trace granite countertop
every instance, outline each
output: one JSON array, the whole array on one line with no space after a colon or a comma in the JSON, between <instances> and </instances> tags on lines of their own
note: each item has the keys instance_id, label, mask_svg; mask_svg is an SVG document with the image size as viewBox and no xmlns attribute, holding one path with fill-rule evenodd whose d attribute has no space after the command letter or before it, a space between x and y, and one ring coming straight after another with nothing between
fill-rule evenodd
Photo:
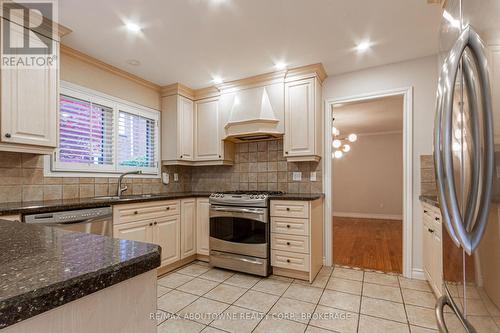
<instances>
[{"instance_id":1,"label":"granite countertop","mask_svg":"<svg viewBox=\"0 0 500 333\"><path fill-rule=\"evenodd\" d=\"M0 203L0 215L31 214L50 212L61 210L81 209L102 207L119 204L142 202L160 200L172 200L193 197L209 197L211 192L181 192L179 193L168 193L152 194L147 196L139 195L126 195L119 198L100 199L98 198L90 198L59 200L39 201L24 202L4 203ZM304 194L300 193L285 193L283 194L271 195L269 199L276 200L296 200L311 201L324 197L323 193Z\"/></svg>"},{"instance_id":2,"label":"granite countertop","mask_svg":"<svg viewBox=\"0 0 500 333\"><path fill-rule=\"evenodd\" d=\"M152 194L147 196L139 195L126 195L119 198L99 199L101 198L85 198L77 199L55 200L23 202L5 203L0 203L0 215L27 214L50 212L61 210L83 209L90 208L95 208L108 206L116 204L120 204L142 202L157 200L172 200L193 197L207 197L211 194L208 192L183 192L179 193L168 193Z\"/></svg>"},{"instance_id":3,"label":"granite countertop","mask_svg":"<svg viewBox=\"0 0 500 333\"><path fill-rule=\"evenodd\" d=\"M269 195L270 200L288 200L307 201L311 201L316 200L322 198L324 198L324 193L312 193L308 194L300 193L282 193L284 194Z\"/></svg>"},{"instance_id":4,"label":"granite countertop","mask_svg":"<svg viewBox=\"0 0 500 333\"><path fill-rule=\"evenodd\" d=\"M161 248L156 245L131 241L114 239L107 237L82 233L70 232L58 229L10 221L0 220L0 329L11 325L80 298L156 268L160 265Z\"/></svg>"}]
</instances>

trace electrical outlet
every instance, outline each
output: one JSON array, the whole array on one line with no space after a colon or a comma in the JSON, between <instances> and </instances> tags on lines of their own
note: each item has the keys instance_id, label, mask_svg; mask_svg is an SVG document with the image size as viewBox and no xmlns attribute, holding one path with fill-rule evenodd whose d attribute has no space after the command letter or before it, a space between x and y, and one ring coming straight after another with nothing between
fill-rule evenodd
<instances>
[{"instance_id":1,"label":"electrical outlet","mask_svg":"<svg viewBox=\"0 0 500 333\"><path fill-rule=\"evenodd\" d=\"M302 173L300 172L293 172L293 181L301 181L302 179Z\"/></svg>"},{"instance_id":2,"label":"electrical outlet","mask_svg":"<svg viewBox=\"0 0 500 333\"><path fill-rule=\"evenodd\" d=\"M310 181L317 181L317 177L316 172L310 172Z\"/></svg>"},{"instance_id":3,"label":"electrical outlet","mask_svg":"<svg viewBox=\"0 0 500 333\"><path fill-rule=\"evenodd\" d=\"M170 178L168 173L164 172L162 172L162 183L166 185L168 185L170 181Z\"/></svg>"},{"instance_id":4,"label":"electrical outlet","mask_svg":"<svg viewBox=\"0 0 500 333\"><path fill-rule=\"evenodd\" d=\"M174 182L178 182L179 178L179 177L178 173L174 173Z\"/></svg>"}]
</instances>

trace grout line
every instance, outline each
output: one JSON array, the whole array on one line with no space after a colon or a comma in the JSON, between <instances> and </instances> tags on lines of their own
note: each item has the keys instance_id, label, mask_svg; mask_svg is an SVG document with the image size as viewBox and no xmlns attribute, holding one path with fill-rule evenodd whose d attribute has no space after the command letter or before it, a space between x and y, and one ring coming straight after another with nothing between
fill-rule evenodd
<instances>
[{"instance_id":1,"label":"grout line","mask_svg":"<svg viewBox=\"0 0 500 333\"><path fill-rule=\"evenodd\" d=\"M365 282L365 271L363 271L362 283L361 287L360 300L358 311L358 319L356 332L359 332L360 323L361 319L361 308L363 300L363 294Z\"/></svg>"},{"instance_id":2,"label":"grout line","mask_svg":"<svg viewBox=\"0 0 500 333\"><path fill-rule=\"evenodd\" d=\"M405 315L409 332L411 332L410 322L409 321L406 305L404 297L402 290L401 284L399 278L398 281L399 289L401 297L401 298L403 302L403 306L405 313Z\"/></svg>"}]
</instances>

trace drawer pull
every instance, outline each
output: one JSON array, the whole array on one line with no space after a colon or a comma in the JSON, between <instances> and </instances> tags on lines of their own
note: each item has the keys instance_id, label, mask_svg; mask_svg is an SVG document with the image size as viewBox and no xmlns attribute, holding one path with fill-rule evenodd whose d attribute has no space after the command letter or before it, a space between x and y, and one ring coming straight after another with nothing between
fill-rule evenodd
<instances>
[{"instance_id":1,"label":"drawer pull","mask_svg":"<svg viewBox=\"0 0 500 333\"><path fill-rule=\"evenodd\" d=\"M290 259L287 259L286 262L289 263L290 263Z\"/></svg>"},{"instance_id":2,"label":"drawer pull","mask_svg":"<svg viewBox=\"0 0 500 333\"><path fill-rule=\"evenodd\" d=\"M167 211L170 210L170 206L167 206L166 209Z\"/></svg>"},{"instance_id":3,"label":"drawer pull","mask_svg":"<svg viewBox=\"0 0 500 333\"><path fill-rule=\"evenodd\" d=\"M290 246L290 242L286 242L286 245L289 246Z\"/></svg>"},{"instance_id":4,"label":"drawer pull","mask_svg":"<svg viewBox=\"0 0 500 333\"><path fill-rule=\"evenodd\" d=\"M134 214L137 215L138 213L138 211L134 211Z\"/></svg>"},{"instance_id":5,"label":"drawer pull","mask_svg":"<svg viewBox=\"0 0 500 333\"><path fill-rule=\"evenodd\" d=\"M434 233L434 230L429 228L428 227L428 232L433 233Z\"/></svg>"},{"instance_id":6,"label":"drawer pull","mask_svg":"<svg viewBox=\"0 0 500 333\"><path fill-rule=\"evenodd\" d=\"M149 226L153 226L153 223L149 223Z\"/></svg>"},{"instance_id":7,"label":"drawer pull","mask_svg":"<svg viewBox=\"0 0 500 333\"><path fill-rule=\"evenodd\" d=\"M288 228L292 227L288 224L285 226Z\"/></svg>"},{"instance_id":8,"label":"drawer pull","mask_svg":"<svg viewBox=\"0 0 500 333\"><path fill-rule=\"evenodd\" d=\"M159 224L155 221L154 224L155 225Z\"/></svg>"},{"instance_id":9,"label":"drawer pull","mask_svg":"<svg viewBox=\"0 0 500 333\"><path fill-rule=\"evenodd\" d=\"M439 217L435 217L435 220L438 221L441 219Z\"/></svg>"},{"instance_id":10,"label":"drawer pull","mask_svg":"<svg viewBox=\"0 0 500 333\"><path fill-rule=\"evenodd\" d=\"M285 209L288 211L290 211L290 208L288 207Z\"/></svg>"},{"instance_id":11,"label":"drawer pull","mask_svg":"<svg viewBox=\"0 0 500 333\"><path fill-rule=\"evenodd\" d=\"M428 213L428 211L426 210L424 210L424 213Z\"/></svg>"}]
</instances>

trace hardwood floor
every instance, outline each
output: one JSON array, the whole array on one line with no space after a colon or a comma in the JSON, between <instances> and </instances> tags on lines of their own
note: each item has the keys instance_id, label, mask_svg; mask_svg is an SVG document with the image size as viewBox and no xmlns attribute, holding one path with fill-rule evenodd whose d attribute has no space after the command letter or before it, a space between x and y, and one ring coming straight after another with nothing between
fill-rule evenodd
<instances>
[{"instance_id":1,"label":"hardwood floor","mask_svg":"<svg viewBox=\"0 0 500 333\"><path fill-rule=\"evenodd\" d=\"M402 273L402 220L363 219L357 218L333 217L333 260L335 264L372 269L388 272Z\"/></svg>"}]
</instances>

